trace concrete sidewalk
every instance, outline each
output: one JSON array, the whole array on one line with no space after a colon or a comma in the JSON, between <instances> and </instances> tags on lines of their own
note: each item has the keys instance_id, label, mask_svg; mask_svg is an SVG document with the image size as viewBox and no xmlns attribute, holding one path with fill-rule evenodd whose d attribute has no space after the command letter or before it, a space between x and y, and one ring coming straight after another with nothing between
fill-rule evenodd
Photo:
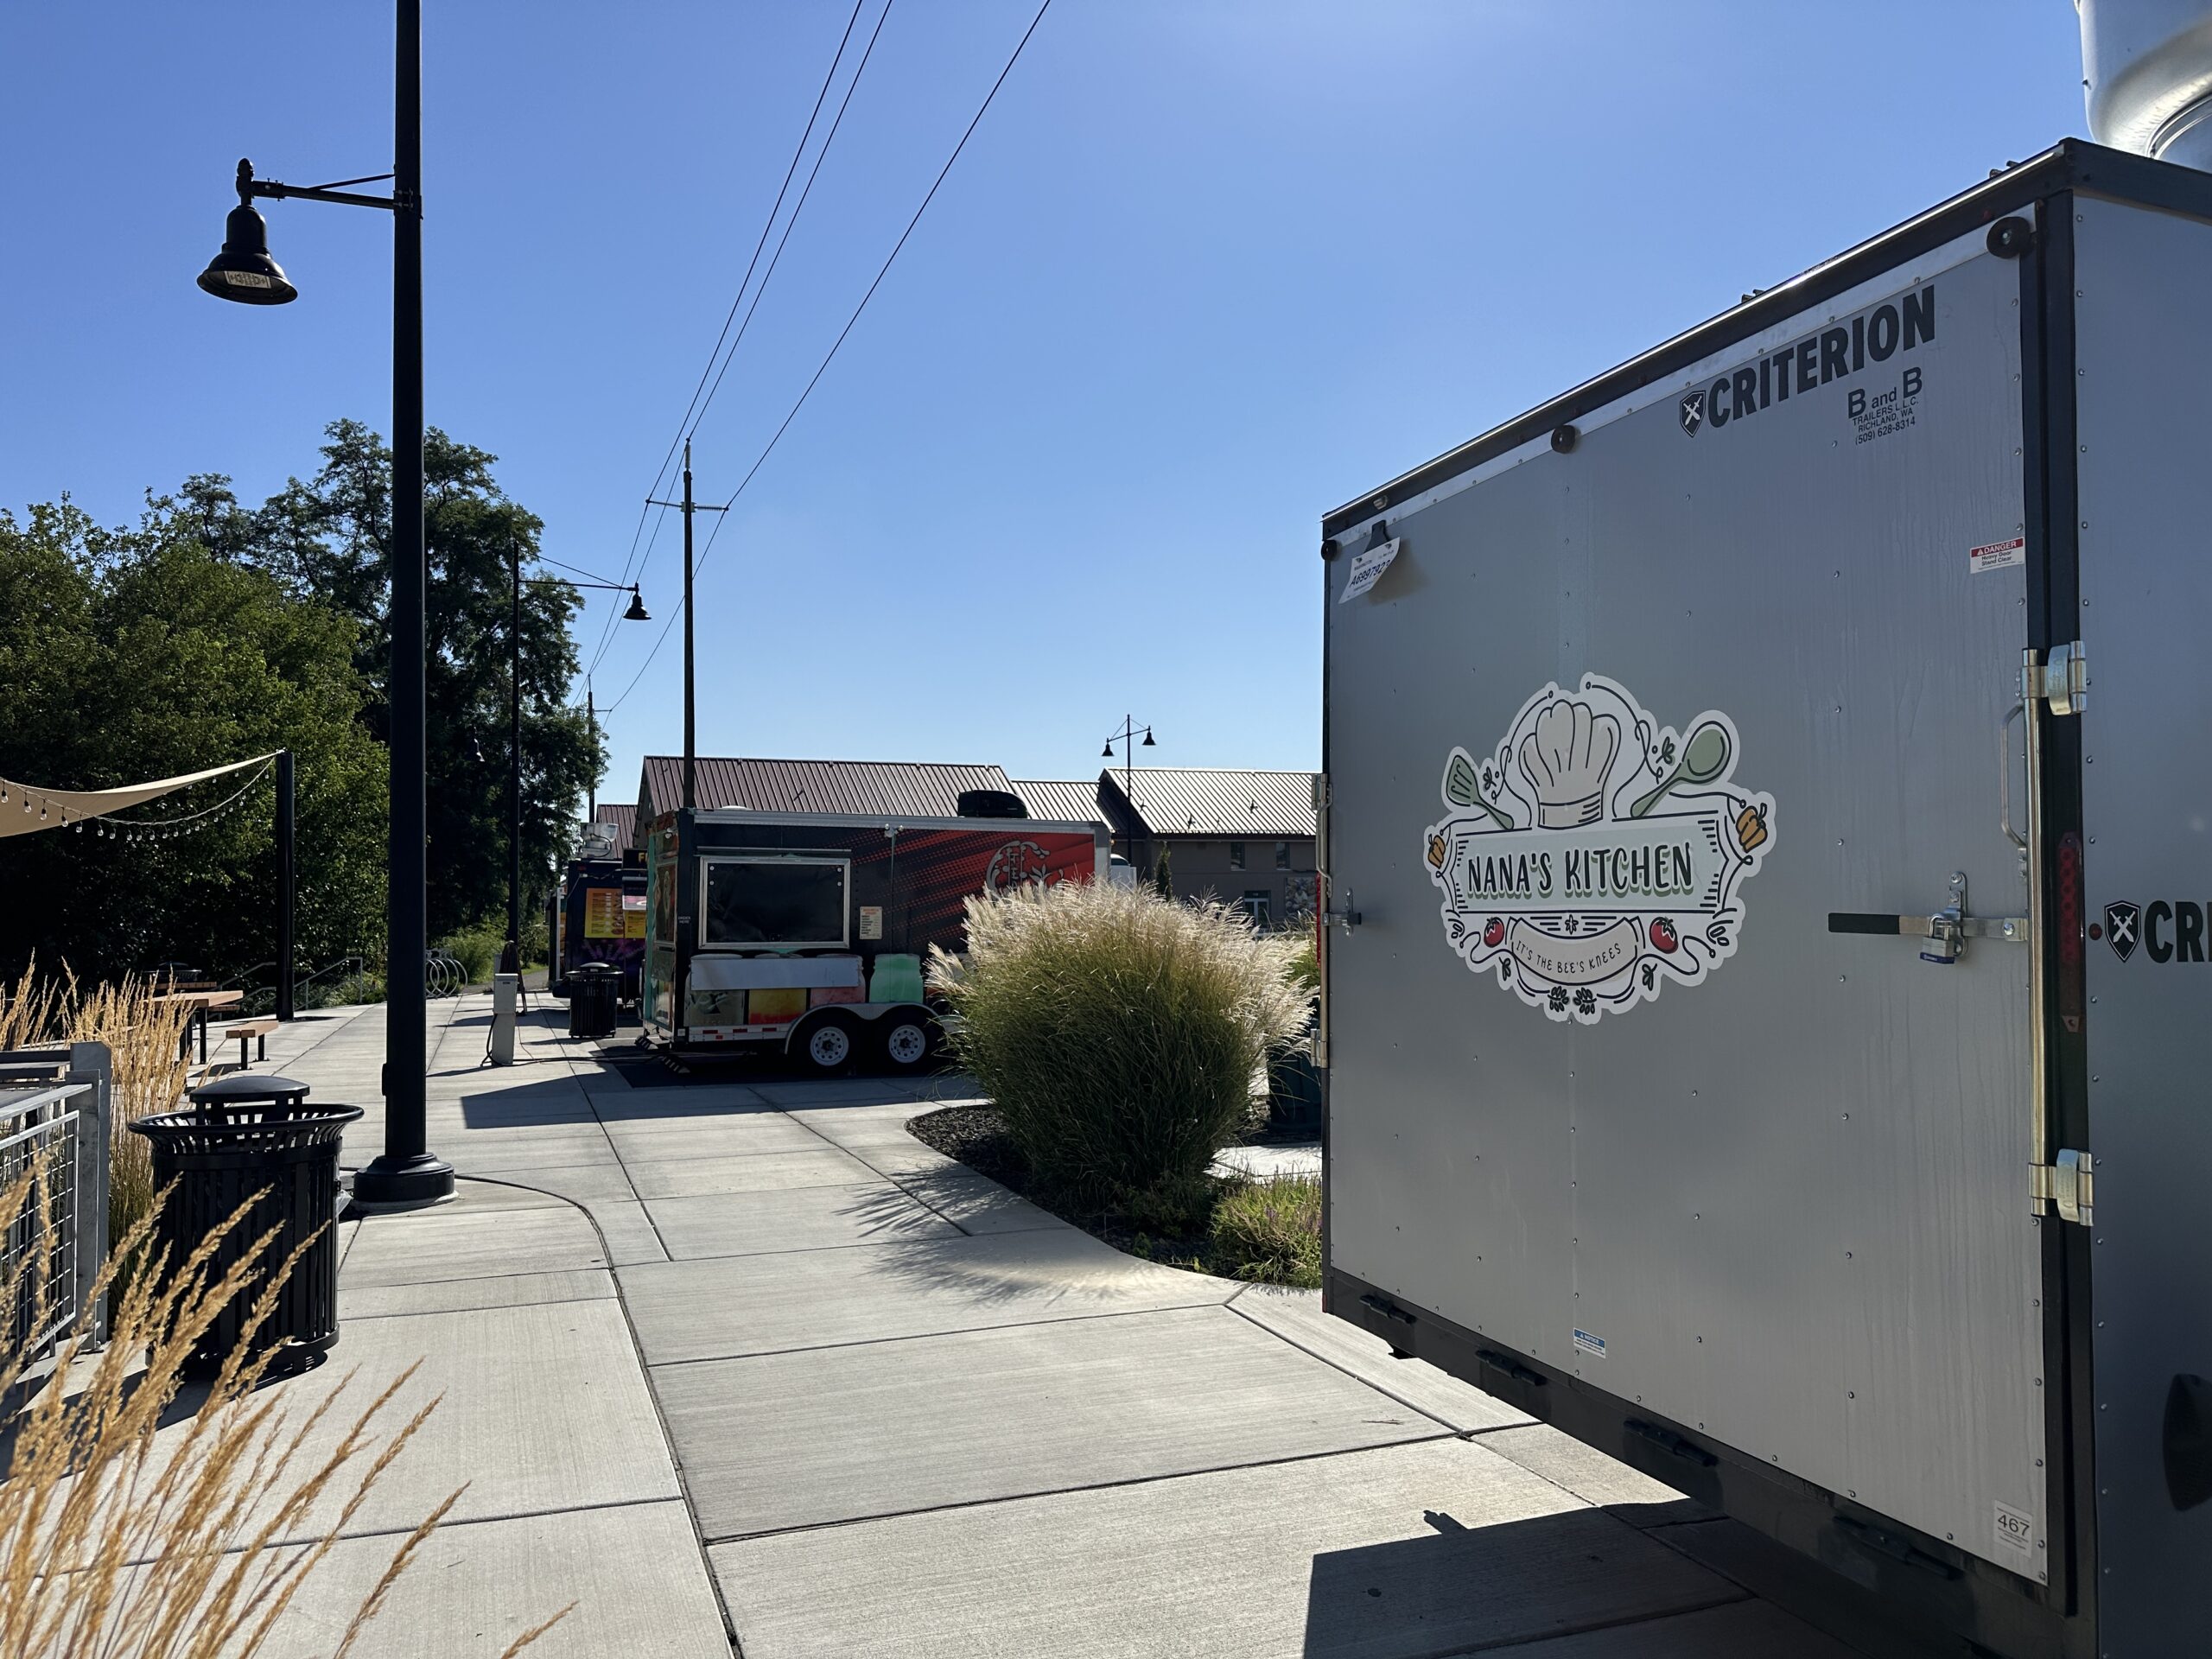
<instances>
[{"instance_id":1,"label":"concrete sidewalk","mask_svg":"<svg viewBox=\"0 0 2212 1659\"><path fill-rule=\"evenodd\" d=\"M968 1091L958 1078L912 1087L861 1080L632 1087L543 1020L528 1027L520 1066L479 1069L488 998L438 1005L429 1141L467 1177L455 1205L349 1227L339 1361L372 1375L427 1355L423 1387L447 1402L394 1472L383 1525L466 1478L472 1489L379 1625L376 1652L484 1652L573 1595L579 1611L533 1653L566 1654L811 1656L1422 1656L1499 1651L1543 1659L1844 1659L1847 1649L1750 1594L1723 1569L1732 1528L1656 1484L1319 1313L1317 1297L1216 1280L1126 1257L916 1142L905 1120ZM327 1098L372 1106L347 1147L350 1163L376 1151L382 1011L287 1028L270 1060Z\"/></svg>"}]
</instances>

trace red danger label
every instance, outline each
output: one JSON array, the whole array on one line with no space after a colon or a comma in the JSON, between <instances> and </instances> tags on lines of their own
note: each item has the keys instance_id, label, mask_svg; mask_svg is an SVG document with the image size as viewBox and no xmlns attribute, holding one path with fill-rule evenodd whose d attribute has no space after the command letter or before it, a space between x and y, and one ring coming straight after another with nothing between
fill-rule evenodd
<instances>
[{"instance_id":1,"label":"red danger label","mask_svg":"<svg viewBox=\"0 0 2212 1659\"><path fill-rule=\"evenodd\" d=\"M2024 537L2015 537L2011 539L1975 547L1969 550L1970 572L1976 575L2024 563Z\"/></svg>"}]
</instances>

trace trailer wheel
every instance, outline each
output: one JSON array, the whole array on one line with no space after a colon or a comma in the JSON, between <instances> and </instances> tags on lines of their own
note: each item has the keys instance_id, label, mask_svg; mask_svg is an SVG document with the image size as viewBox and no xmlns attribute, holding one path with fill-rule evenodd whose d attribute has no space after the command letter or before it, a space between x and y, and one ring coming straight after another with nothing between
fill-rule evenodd
<instances>
[{"instance_id":1,"label":"trailer wheel","mask_svg":"<svg viewBox=\"0 0 2212 1659\"><path fill-rule=\"evenodd\" d=\"M912 1071L925 1064L935 1046L936 1033L933 1021L918 1009L885 1015L881 1020L880 1043L885 1062L893 1072Z\"/></svg>"},{"instance_id":2,"label":"trailer wheel","mask_svg":"<svg viewBox=\"0 0 2212 1659\"><path fill-rule=\"evenodd\" d=\"M854 1058L858 1044L854 1026L842 1016L830 1015L812 1027L793 1047L813 1071L825 1076L844 1071Z\"/></svg>"}]
</instances>

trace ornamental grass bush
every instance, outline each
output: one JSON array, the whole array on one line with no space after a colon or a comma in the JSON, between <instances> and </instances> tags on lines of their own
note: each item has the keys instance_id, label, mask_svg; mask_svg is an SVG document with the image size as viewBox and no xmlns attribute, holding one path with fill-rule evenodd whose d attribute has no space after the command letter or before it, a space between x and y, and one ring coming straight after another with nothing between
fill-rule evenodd
<instances>
[{"instance_id":1,"label":"ornamental grass bush","mask_svg":"<svg viewBox=\"0 0 2212 1659\"><path fill-rule=\"evenodd\" d=\"M298 1653L305 1631L282 1623L381 1478L437 1406L435 1400L402 1418L395 1405L414 1367L362 1398L353 1376L261 1389L274 1350L243 1341L198 1404L187 1410L182 1370L196 1343L240 1292L264 1280L246 1321L249 1333L268 1319L290 1262L272 1264L265 1235L226 1274L214 1273L214 1251L245 1214L243 1207L181 1263L152 1258L150 1216L122 1238L93 1294L110 1295L111 1330L105 1347L93 1348L82 1325L65 1334L52 1357L0 1344L0 1396L10 1408L0 1427L0 1653L28 1659L248 1659L276 1643ZM457 1490L395 1541L383 1571L358 1603L315 1610L313 1651L341 1659L355 1644L461 1493ZM35 1169L0 1192L0 1215L35 1224L44 1194ZM48 1305L41 1287L11 1275L0 1282L0 1305ZM567 1608L512 1641L502 1659L520 1652L565 1614Z\"/></svg>"},{"instance_id":2,"label":"ornamental grass bush","mask_svg":"<svg viewBox=\"0 0 2212 1659\"><path fill-rule=\"evenodd\" d=\"M1213 1209L1209 1229L1224 1270L1236 1277L1307 1288L1320 1287L1322 1184L1317 1176L1294 1175L1255 1180L1224 1192Z\"/></svg>"},{"instance_id":3,"label":"ornamental grass bush","mask_svg":"<svg viewBox=\"0 0 2212 1659\"><path fill-rule=\"evenodd\" d=\"M153 1192L150 1145L144 1137L130 1133L128 1125L152 1114L175 1109L181 1102L192 1068L181 1048L182 1035L193 1015L183 1006L156 1002L157 987L137 976L86 990L70 973L41 977L33 962L0 1001L0 1049L42 1046L75 1040L98 1040L109 1046L112 1058L111 1116L110 1128L110 1238L120 1239L151 1211Z\"/></svg>"},{"instance_id":4,"label":"ornamental grass bush","mask_svg":"<svg viewBox=\"0 0 2212 1659\"><path fill-rule=\"evenodd\" d=\"M1247 918L1218 905L1179 904L1148 888L1065 882L969 899L965 956L932 950L931 985L950 1003L949 1039L953 1054L988 1090L1031 1168L1075 1202L1106 1207L1198 1186L1212 1158L1249 1122L1270 1054L1303 1039L1309 1001L1292 974L1293 942L1256 932Z\"/></svg>"}]
</instances>

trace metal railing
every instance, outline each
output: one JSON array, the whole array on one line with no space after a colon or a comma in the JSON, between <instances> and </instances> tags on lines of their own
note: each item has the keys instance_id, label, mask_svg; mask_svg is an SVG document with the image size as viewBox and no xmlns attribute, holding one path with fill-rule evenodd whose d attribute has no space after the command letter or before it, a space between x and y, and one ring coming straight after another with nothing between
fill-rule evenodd
<instances>
[{"instance_id":1,"label":"metal railing","mask_svg":"<svg viewBox=\"0 0 2212 1659\"><path fill-rule=\"evenodd\" d=\"M95 1342L105 1338L105 1309L87 1307L90 1293L107 1255L112 1057L105 1043L82 1042L35 1049L0 1051L0 1193L23 1187L12 1213L0 1212L1 1338L28 1358L38 1356L89 1310Z\"/></svg>"}]
</instances>

